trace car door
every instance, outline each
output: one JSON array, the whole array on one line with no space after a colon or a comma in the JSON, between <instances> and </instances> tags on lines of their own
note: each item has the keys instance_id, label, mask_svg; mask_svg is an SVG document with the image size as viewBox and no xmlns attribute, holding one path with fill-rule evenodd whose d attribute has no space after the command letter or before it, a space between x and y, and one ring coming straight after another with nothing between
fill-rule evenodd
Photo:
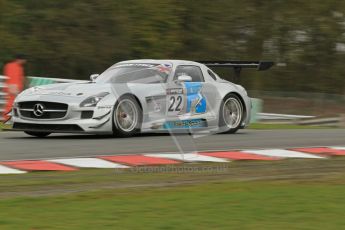
<instances>
[{"instance_id":1,"label":"car door","mask_svg":"<svg viewBox=\"0 0 345 230\"><path fill-rule=\"evenodd\" d=\"M204 84L204 78L201 70L199 66L191 65L180 65L176 67L173 79L168 85L167 90L167 101L166 99L167 107L167 118L172 119L177 119L181 117L186 117L204 113L206 112L206 98L202 94L202 88ZM179 81L178 77L183 75L191 77L191 81Z\"/></svg>"}]
</instances>

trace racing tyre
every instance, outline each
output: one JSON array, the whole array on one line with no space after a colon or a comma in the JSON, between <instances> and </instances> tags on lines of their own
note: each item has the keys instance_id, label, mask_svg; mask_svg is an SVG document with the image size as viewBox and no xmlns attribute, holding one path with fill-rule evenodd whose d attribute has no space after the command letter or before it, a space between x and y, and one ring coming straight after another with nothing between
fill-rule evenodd
<instances>
[{"instance_id":1,"label":"racing tyre","mask_svg":"<svg viewBox=\"0 0 345 230\"><path fill-rule=\"evenodd\" d=\"M23 132L29 135L42 138L47 136L51 134L52 133L46 132L35 132L29 131L25 131Z\"/></svg>"},{"instance_id":2,"label":"racing tyre","mask_svg":"<svg viewBox=\"0 0 345 230\"><path fill-rule=\"evenodd\" d=\"M129 137L134 135L140 132L141 125L142 121L142 109L137 101L133 96L127 95L120 98L116 103L114 107L113 116L113 132L114 136L121 137Z\"/></svg>"},{"instance_id":3,"label":"racing tyre","mask_svg":"<svg viewBox=\"0 0 345 230\"><path fill-rule=\"evenodd\" d=\"M240 99L237 95L233 94L228 94L223 100L220 107L219 116L219 125L221 133L225 133L232 134L237 132L237 131L241 126L241 124L244 118L244 112L243 105Z\"/></svg>"}]
</instances>

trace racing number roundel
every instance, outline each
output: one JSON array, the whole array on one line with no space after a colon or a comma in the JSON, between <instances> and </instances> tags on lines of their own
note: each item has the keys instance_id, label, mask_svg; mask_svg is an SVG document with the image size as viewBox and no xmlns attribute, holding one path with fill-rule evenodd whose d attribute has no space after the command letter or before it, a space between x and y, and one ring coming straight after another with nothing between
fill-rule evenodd
<instances>
[{"instance_id":1,"label":"racing number roundel","mask_svg":"<svg viewBox=\"0 0 345 230\"><path fill-rule=\"evenodd\" d=\"M169 106L168 111L171 112L175 111L180 112L182 108L182 102L183 100L181 95L174 95L170 96L169 102Z\"/></svg>"},{"instance_id":2,"label":"racing number roundel","mask_svg":"<svg viewBox=\"0 0 345 230\"><path fill-rule=\"evenodd\" d=\"M183 88L172 88L167 91L167 114L170 115L176 115L180 114L183 110L185 102L185 97L183 92Z\"/></svg>"}]
</instances>

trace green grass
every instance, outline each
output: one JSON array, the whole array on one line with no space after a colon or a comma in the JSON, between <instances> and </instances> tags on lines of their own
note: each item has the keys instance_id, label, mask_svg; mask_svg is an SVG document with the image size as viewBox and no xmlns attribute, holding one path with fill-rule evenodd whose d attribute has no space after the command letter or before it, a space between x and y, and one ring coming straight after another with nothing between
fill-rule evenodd
<instances>
[{"instance_id":1,"label":"green grass","mask_svg":"<svg viewBox=\"0 0 345 230\"><path fill-rule=\"evenodd\" d=\"M341 229L345 224L344 214L345 204L343 197L345 193L345 158L325 160L293 160L270 162L235 162L228 164L220 164L227 170L218 172L178 173L138 173L131 171L97 170L85 170L67 173L31 173L24 175L0 176L0 230L13 229ZM211 164L189 164L181 167L197 167L201 169Z\"/></svg>"},{"instance_id":2,"label":"green grass","mask_svg":"<svg viewBox=\"0 0 345 230\"><path fill-rule=\"evenodd\" d=\"M6 125L1 122L0 123L0 131L5 128L9 128L11 126L7 125Z\"/></svg>"},{"instance_id":3,"label":"green grass","mask_svg":"<svg viewBox=\"0 0 345 230\"><path fill-rule=\"evenodd\" d=\"M0 202L1 216L0 225L1 229L124 229L275 229L340 229L340 226L345 226L345 220L343 216L345 209L345 203L343 197L345 190L345 185L330 185L286 182L288 183L270 182L225 182L221 183L207 183L199 185L180 186L178 187L106 190L95 192L89 192L72 195L40 198L18 198L5 200Z\"/></svg>"}]
</instances>

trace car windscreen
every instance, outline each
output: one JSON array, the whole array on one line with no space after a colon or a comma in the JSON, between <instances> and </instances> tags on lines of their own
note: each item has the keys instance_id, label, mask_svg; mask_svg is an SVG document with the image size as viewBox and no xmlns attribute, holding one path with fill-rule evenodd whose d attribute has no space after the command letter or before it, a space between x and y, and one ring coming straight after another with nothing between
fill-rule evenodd
<instances>
[{"instance_id":1,"label":"car windscreen","mask_svg":"<svg viewBox=\"0 0 345 230\"><path fill-rule=\"evenodd\" d=\"M105 83L137 83L148 84L161 83L165 83L171 71L171 65L151 64L143 64L137 63L133 64L131 63L129 64L118 64L109 68L99 76L96 80L96 82Z\"/></svg>"}]
</instances>

